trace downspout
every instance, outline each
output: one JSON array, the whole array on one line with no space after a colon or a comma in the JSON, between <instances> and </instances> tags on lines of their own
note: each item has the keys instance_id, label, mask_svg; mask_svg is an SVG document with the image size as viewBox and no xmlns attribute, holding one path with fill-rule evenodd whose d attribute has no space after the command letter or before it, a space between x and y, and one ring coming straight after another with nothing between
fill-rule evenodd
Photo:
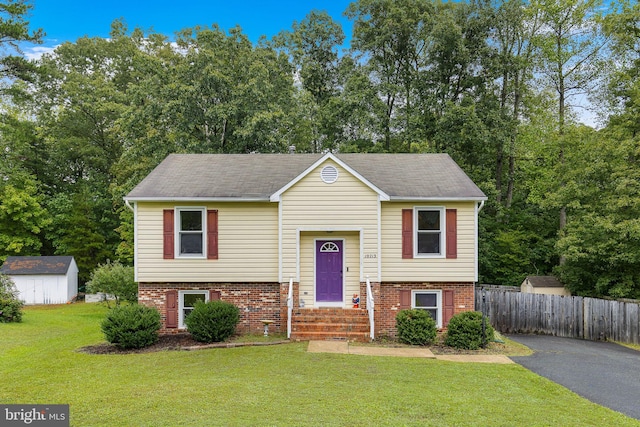
<instances>
[{"instance_id":1,"label":"downspout","mask_svg":"<svg viewBox=\"0 0 640 427\"><path fill-rule=\"evenodd\" d=\"M481 200L477 207L475 214L475 257L474 290L474 310L475 308L475 284L477 283L479 274L478 269L479 271L479 265L478 267L479 261L478 234L478 230L479 214L485 204L485 200Z\"/></svg>"},{"instance_id":2,"label":"downspout","mask_svg":"<svg viewBox=\"0 0 640 427\"><path fill-rule=\"evenodd\" d=\"M126 206L133 212L135 212L134 208L131 205L128 199L125 198L124 201Z\"/></svg>"}]
</instances>

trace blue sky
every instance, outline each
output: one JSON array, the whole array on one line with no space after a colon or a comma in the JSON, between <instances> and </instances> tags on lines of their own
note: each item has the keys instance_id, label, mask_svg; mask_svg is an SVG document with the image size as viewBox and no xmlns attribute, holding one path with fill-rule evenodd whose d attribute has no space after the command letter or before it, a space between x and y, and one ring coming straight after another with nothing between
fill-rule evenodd
<instances>
[{"instance_id":1,"label":"blue sky","mask_svg":"<svg viewBox=\"0 0 640 427\"><path fill-rule=\"evenodd\" d=\"M179 30L197 25L208 26L217 23L224 31L239 24L247 36L255 43L262 34L270 38L282 30L290 29L293 21L300 21L312 10L325 10L336 20L341 23L346 34L351 34L351 24L342 14L352 0L297 0L191 0L187 1L165 0L113 0L99 1L73 0L32 0L33 8L29 19L31 28L42 28L46 33L44 46L51 47L67 41L74 41L83 36L108 37L112 20L123 18L130 29L139 27L145 30L152 29L157 32L171 36Z\"/></svg>"}]
</instances>

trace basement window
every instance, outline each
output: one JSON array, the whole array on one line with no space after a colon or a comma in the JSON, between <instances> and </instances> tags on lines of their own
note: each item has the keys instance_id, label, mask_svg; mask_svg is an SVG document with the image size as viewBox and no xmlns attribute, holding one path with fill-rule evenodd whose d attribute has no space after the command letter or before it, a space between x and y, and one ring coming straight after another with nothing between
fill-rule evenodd
<instances>
[{"instance_id":1,"label":"basement window","mask_svg":"<svg viewBox=\"0 0 640 427\"><path fill-rule=\"evenodd\" d=\"M442 292L438 290L430 291L424 291L421 290L412 292L412 308L417 309L421 309L427 311L435 321L438 328L442 328Z\"/></svg>"}]
</instances>

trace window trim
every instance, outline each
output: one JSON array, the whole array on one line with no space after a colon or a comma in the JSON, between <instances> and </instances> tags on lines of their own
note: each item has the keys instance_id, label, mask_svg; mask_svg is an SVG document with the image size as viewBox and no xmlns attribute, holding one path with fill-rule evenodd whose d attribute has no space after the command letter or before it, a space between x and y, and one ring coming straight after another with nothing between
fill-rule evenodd
<instances>
[{"instance_id":1,"label":"window trim","mask_svg":"<svg viewBox=\"0 0 640 427\"><path fill-rule=\"evenodd\" d=\"M178 292L178 329L186 329L186 325L184 323L184 295L191 294L204 294L205 298L204 303L208 302L210 297L210 292L207 290L182 290Z\"/></svg>"},{"instance_id":2,"label":"window trim","mask_svg":"<svg viewBox=\"0 0 640 427\"><path fill-rule=\"evenodd\" d=\"M207 259L207 211L206 207L198 206L199 207L185 206L175 207L174 234L175 258L200 259ZM195 234L200 233L202 241L202 252L199 254L185 254L181 253L181 241L180 237L182 233L191 234ZM202 230L197 232L181 231L181 211L200 211L201 217Z\"/></svg>"},{"instance_id":3,"label":"window trim","mask_svg":"<svg viewBox=\"0 0 640 427\"><path fill-rule=\"evenodd\" d=\"M443 302L443 296L442 290L426 289L420 290L412 290L411 297L411 308L414 309L432 308L430 307L416 307L415 302L415 298L417 294L435 294L437 306L435 307L437 311L437 315L436 324L437 328L441 329L443 324L443 309L444 311Z\"/></svg>"},{"instance_id":4,"label":"window trim","mask_svg":"<svg viewBox=\"0 0 640 427\"><path fill-rule=\"evenodd\" d=\"M446 210L444 206L415 206L413 212L413 248L414 258L446 258ZM418 253L418 236L420 232L418 228L419 214L420 211L438 211L440 218L439 241L440 253ZM435 234L435 232L425 232L431 234Z\"/></svg>"}]
</instances>

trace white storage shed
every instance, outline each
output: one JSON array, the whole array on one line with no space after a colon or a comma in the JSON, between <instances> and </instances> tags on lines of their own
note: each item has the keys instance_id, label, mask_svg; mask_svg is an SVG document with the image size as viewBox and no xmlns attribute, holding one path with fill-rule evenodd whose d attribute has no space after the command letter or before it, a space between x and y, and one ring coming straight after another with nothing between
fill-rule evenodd
<instances>
[{"instance_id":1,"label":"white storage shed","mask_svg":"<svg viewBox=\"0 0 640 427\"><path fill-rule=\"evenodd\" d=\"M27 304L63 304L69 302L78 294L78 268L73 256L9 256L0 269L1 273L11 277L20 293L20 298Z\"/></svg>"}]
</instances>

